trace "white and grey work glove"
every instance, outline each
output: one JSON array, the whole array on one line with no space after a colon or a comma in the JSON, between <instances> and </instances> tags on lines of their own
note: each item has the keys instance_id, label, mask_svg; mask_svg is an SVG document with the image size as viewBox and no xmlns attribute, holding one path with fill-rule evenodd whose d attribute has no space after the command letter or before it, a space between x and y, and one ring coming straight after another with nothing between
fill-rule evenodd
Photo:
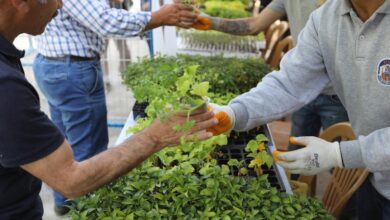
<instances>
[{"instance_id":1,"label":"white and grey work glove","mask_svg":"<svg viewBox=\"0 0 390 220\"><path fill-rule=\"evenodd\" d=\"M222 106L212 103L211 102L208 106L208 110L214 112L214 118L218 119L218 124L211 127L206 130L211 133L212 131L213 135L218 135L224 133L229 133L233 128L235 124L235 115L232 108L230 106L226 105L227 106Z\"/></svg>"},{"instance_id":2,"label":"white and grey work glove","mask_svg":"<svg viewBox=\"0 0 390 220\"><path fill-rule=\"evenodd\" d=\"M331 168L338 167L342 168L343 166L339 143L335 142L331 143L317 137L291 137L290 142L295 145L306 146L301 149L288 152L280 152L276 155L273 156L277 158L277 163L289 170L292 174L315 175L323 171L330 170Z\"/></svg>"}]
</instances>

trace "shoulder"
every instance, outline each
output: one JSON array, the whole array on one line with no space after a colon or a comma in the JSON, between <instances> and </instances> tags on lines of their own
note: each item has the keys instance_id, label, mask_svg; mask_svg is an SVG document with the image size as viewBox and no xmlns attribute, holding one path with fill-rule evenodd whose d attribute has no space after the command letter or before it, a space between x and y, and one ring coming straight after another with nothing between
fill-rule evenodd
<instances>
[{"instance_id":1,"label":"shoulder","mask_svg":"<svg viewBox=\"0 0 390 220\"><path fill-rule=\"evenodd\" d=\"M333 16L339 13L339 9L343 0L326 0L320 7L313 12L313 15L319 16L328 15L332 15L334 19L337 16Z\"/></svg>"}]
</instances>

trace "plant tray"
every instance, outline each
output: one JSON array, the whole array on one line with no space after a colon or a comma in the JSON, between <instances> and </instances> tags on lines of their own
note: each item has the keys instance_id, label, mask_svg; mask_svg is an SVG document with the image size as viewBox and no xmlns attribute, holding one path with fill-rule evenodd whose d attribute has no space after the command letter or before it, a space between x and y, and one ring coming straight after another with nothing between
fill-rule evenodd
<instances>
[{"instance_id":1,"label":"plant tray","mask_svg":"<svg viewBox=\"0 0 390 220\"><path fill-rule=\"evenodd\" d=\"M263 134L267 137L269 141L265 144L267 152L270 154L273 150L276 150L271 134L267 125L264 125L245 132L232 132L228 140L228 145L221 147L216 148L215 151L216 155L223 155L220 157L216 156L215 158L219 165L227 164L230 159L236 159L240 161L244 161L243 166L247 168L249 172L247 176L252 177L257 177L257 176L253 169L247 167L252 159L247 157L247 152L244 150L248 142L253 139L259 134ZM262 166L263 173L268 175L268 180L272 187L276 187L278 190L286 192L292 195L292 190L287 177L282 167L275 164L270 168L266 166ZM148 105L148 102L136 102L133 107L134 120L141 118L146 117L145 109ZM230 171L232 175L238 175L238 169L232 166Z\"/></svg>"},{"instance_id":2,"label":"plant tray","mask_svg":"<svg viewBox=\"0 0 390 220\"><path fill-rule=\"evenodd\" d=\"M239 161L243 161L243 166L249 170L247 177L257 177L257 175L253 169L247 167L252 159L247 157L248 153L244 150L247 144L250 140L255 139L258 134L263 134L267 137L269 141L265 144L267 152L270 153L275 149L272 137L270 133L267 125L264 125L253 129L246 132L232 132L228 140L228 145L221 147L215 149L216 156L215 158L219 165L227 164L230 159L236 159ZM291 187L288 181L288 179L282 167L275 164L270 168L264 165L262 166L262 170L263 174L266 174L269 182L272 187L276 187L278 190L286 192L292 194ZM232 175L238 175L238 169L235 167L231 167L230 171Z\"/></svg>"},{"instance_id":3,"label":"plant tray","mask_svg":"<svg viewBox=\"0 0 390 220\"><path fill-rule=\"evenodd\" d=\"M136 101L132 109L134 117L134 121L135 120L139 118L143 118L147 116L145 111L147 106L148 106L148 102L140 102Z\"/></svg>"}]
</instances>

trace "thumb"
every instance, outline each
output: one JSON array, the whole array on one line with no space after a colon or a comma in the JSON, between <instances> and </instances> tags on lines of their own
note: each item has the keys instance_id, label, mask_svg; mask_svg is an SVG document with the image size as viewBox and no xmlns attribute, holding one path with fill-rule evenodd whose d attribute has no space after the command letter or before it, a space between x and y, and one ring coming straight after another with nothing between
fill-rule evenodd
<instances>
[{"instance_id":1,"label":"thumb","mask_svg":"<svg viewBox=\"0 0 390 220\"><path fill-rule=\"evenodd\" d=\"M300 146L304 147L306 146L313 141L314 141L315 137L309 136L303 136L301 137L290 137L289 140L291 144Z\"/></svg>"}]
</instances>

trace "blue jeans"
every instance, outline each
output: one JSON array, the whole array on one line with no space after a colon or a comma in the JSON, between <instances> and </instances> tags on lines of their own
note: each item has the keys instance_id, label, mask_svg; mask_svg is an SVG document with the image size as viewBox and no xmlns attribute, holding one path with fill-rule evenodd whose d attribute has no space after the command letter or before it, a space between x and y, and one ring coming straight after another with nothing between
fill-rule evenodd
<instances>
[{"instance_id":1,"label":"blue jeans","mask_svg":"<svg viewBox=\"0 0 390 220\"><path fill-rule=\"evenodd\" d=\"M377 192L370 182L370 178L367 179L358 190L356 194L357 207L358 219L361 220L390 220L390 201L385 198Z\"/></svg>"},{"instance_id":2,"label":"blue jeans","mask_svg":"<svg viewBox=\"0 0 390 220\"><path fill-rule=\"evenodd\" d=\"M64 58L64 60L56 60L48 59L38 54L34 61L33 68L38 86L48 100L50 110L51 118L54 123L63 133L69 142L73 150L75 160L80 161L87 159L94 155L107 149L108 141L107 115L103 79L100 61L73 61L69 58ZM60 193L54 192L55 205L64 205L66 200Z\"/></svg>"}]
</instances>

